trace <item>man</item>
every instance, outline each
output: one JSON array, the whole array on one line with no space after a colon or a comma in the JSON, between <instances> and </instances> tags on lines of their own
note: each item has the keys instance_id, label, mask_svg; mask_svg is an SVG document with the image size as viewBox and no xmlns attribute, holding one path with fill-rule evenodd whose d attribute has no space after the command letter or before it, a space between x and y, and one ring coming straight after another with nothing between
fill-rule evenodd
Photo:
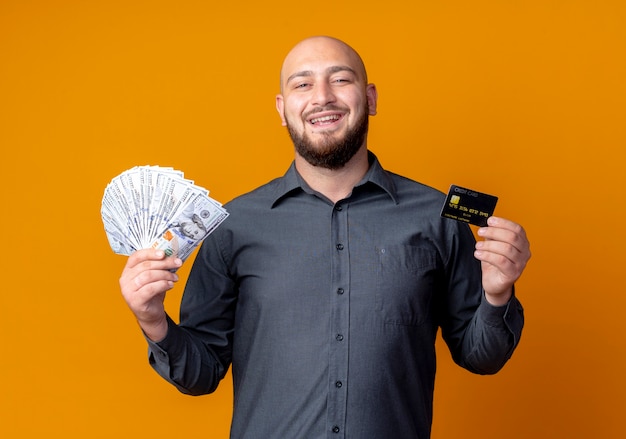
<instances>
[{"instance_id":1,"label":"man","mask_svg":"<svg viewBox=\"0 0 626 439\"><path fill-rule=\"evenodd\" d=\"M440 192L384 170L367 147L368 117L376 114L377 93L357 53L343 42L327 37L312 37L297 44L287 56L281 69L281 90L275 105L295 144L295 161L285 175L227 204L230 217L206 239L195 260L182 300L180 322L177 326L164 312L163 297L179 278L172 271L182 263L155 250L141 250L130 256L120 279L121 291L149 341L151 365L182 392L194 394L212 393L232 363L235 401L231 437L239 439L296 438L328 438L379 439L426 438L430 435L435 367L435 339L439 327L455 361L472 372L484 374L496 373L510 357L519 340L523 324L522 308L512 291L531 254L523 227L496 216L477 232L484 240L476 244L468 226L438 216L445 197Z\"/></svg>"}]
</instances>

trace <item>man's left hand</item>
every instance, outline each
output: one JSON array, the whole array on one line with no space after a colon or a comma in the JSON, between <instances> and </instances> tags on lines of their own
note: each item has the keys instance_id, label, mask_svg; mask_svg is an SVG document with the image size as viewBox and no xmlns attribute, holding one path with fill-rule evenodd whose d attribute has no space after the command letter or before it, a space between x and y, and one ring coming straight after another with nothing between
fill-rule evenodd
<instances>
[{"instance_id":1,"label":"man's left hand","mask_svg":"<svg viewBox=\"0 0 626 439\"><path fill-rule=\"evenodd\" d=\"M531 256L529 245L525 230L518 224L506 219L492 216L488 220L488 226L480 228L477 233L485 240L476 242L475 257L482 262L482 281L486 298L492 305L503 305L508 302L512 294L514 283L518 280Z\"/></svg>"}]
</instances>

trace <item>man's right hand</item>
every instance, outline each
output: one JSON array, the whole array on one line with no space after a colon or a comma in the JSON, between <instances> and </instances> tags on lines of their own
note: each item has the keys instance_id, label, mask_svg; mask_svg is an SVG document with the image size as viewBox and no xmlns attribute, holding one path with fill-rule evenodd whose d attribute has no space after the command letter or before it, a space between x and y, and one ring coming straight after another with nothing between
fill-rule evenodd
<instances>
[{"instance_id":1,"label":"man's right hand","mask_svg":"<svg viewBox=\"0 0 626 439\"><path fill-rule=\"evenodd\" d=\"M134 252L128 259L119 281L122 294L146 336L153 341L161 341L167 334L167 320L163 302L167 291L171 289L178 280L178 276L170 270L176 270L183 264L179 258L166 257L162 250L146 249Z\"/></svg>"}]
</instances>

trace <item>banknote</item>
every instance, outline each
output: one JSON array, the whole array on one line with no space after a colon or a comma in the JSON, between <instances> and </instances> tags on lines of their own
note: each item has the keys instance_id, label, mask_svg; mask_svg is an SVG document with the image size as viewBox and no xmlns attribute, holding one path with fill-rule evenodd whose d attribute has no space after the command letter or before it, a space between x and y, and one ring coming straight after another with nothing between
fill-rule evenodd
<instances>
[{"instance_id":1,"label":"banknote","mask_svg":"<svg viewBox=\"0 0 626 439\"><path fill-rule=\"evenodd\" d=\"M101 216L109 244L115 253L129 255L138 249L153 248L162 249L169 256L175 256L185 260L202 241L228 217L228 213L219 202L211 198L208 190L195 184L193 180L185 178L184 173L171 167L149 166L135 166L112 179L105 189L101 206Z\"/></svg>"}]
</instances>

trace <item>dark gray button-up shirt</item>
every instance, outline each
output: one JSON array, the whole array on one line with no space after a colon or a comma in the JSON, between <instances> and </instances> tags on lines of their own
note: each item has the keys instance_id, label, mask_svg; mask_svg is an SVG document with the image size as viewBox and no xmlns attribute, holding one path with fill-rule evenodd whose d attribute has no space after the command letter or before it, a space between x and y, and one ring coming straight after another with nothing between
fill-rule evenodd
<instances>
[{"instance_id":1,"label":"dark gray button-up shirt","mask_svg":"<svg viewBox=\"0 0 626 439\"><path fill-rule=\"evenodd\" d=\"M455 361L474 373L496 373L510 357L520 337L523 324L523 309L515 297L504 307L493 307L483 299L480 264L473 256L474 238L468 226L439 216L445 196L438 191L384 170L371 153L371 168L349 197L335 204L309 188L292 165L285 175L227 204L230 217L206 239L195 260L183 295L179 327L171 321L167 339L150 345L150 362L156 370L182 392L200 395L214 390L232 362L235 400L231 437L238 439L306 439L329 438L376 439L429 438L435 373L435 339L439 327Z\"/></svg>"}]
</instances>

